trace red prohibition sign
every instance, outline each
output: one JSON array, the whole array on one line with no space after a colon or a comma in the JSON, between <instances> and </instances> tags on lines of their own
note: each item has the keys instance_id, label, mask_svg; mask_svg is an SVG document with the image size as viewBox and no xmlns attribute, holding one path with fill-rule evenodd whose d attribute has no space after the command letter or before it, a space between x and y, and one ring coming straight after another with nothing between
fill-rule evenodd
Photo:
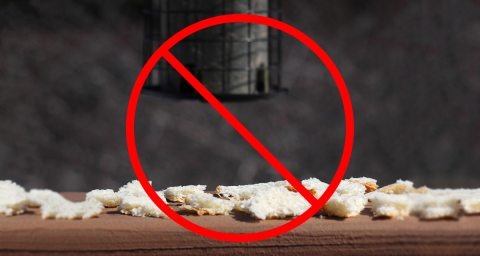
<instances>
[{"instance_id":1,"label":"red prohibition sign","mask_svg":"<svg viewBox=\"0 0 480 256\"><path fill-rule=\"evenodd\" d=\"M213 239L231 242L249 242L267 239L283 234L302 224L319 211L332 195L337 188L344 175L348 165L353 147L354 133L354 121L353 110L349 94L345 83L339 71L333 62L320 46L301 31L283 22L267 17L248 14L229 14L206 19L193 24L183 29L174 35L158 48L144 66L139 75L132 90L128 106L126 118L126 136L128 151L133 168L138 179L147 194L159 208L173 220L185 228L200 235ZM311 204L310 208L301 215L283 225L269 230L247 234L226 233L208 229L189 221L181 216L163 202L149 183L140 163L136 147L134 128L134 121L138 99L144 83L152 69L163 56L205 99L209 104L233 126L253 147ZM346 122L346 133L343 152L340 163L334 176L327 189L318 200L289 172L287 168L268 151L233 115L174 57L169 51L173 46L186 37L200 30L213 26L228 23L239 23L237 22L259 24L271 27L287 33L303 43L313 51L325 65L331 74L338 88L343 103Z\"/></svg>"}]
</instances>

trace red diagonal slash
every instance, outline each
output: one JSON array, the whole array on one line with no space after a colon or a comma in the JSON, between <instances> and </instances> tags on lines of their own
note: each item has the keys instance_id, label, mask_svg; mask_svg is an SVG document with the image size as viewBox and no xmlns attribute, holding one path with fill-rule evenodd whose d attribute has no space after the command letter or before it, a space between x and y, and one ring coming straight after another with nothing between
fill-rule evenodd
<instances>
[{"instance_id":1,"label":"red diagonal slash","mask_svg":"<svg viewBox=\"0 0 480 256\"><path fill-rule=\"evenodd\" d=\"M214 96L201 82L196 79L194 75L190 73L184 65L173 55L169 51L165 51L163 56L177 71L184 78L190 83L221 116L225 118L228 123L238 131L251 146L257 150L259 154L263 156L294 188L313 206L317 200L288 170L254 135L222 104Z\"/></svg>"}]
</instances>

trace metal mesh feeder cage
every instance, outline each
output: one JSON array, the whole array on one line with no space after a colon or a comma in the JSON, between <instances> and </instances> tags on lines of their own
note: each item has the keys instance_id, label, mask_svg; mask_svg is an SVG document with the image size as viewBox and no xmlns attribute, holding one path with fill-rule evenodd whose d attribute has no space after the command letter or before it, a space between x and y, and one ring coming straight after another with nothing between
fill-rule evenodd
<instances>
[{"instance_id":1,"label":"metal mesh feeder cage","mask_svg":"<svg viewBox=\"0 0 480 256\"><path fill-rule=\"evenodd\" d=\"M280 85L281 51L281 31L265 26L249 23L229 23L208 28L197 32L187 37L174 46L170 51L216 98L222 101L241 101L267 98L281 91L287 91ZM143 59L145 63L160 45L173 35L182 29L198 21L223 14L240 13L246 13L266 16L281 20L281 0L144 0L144 30ZM156 65L145 82L142 92L155 95L179 99L203 99L189 83L172 67L162 58Z\"/></svg>"}]
</instances>

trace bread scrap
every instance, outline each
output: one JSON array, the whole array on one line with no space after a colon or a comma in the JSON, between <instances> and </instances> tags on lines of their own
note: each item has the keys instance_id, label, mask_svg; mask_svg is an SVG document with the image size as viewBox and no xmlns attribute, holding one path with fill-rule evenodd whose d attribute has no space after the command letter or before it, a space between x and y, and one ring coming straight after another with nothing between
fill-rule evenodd
<instances>
[{"instance_id":1,"label":"bread scrap","mask_svg":"<svg viewBox=\"0 0 480 256\"><path fill-rule=\"evenodd\" d=\"M121 213L137 217L147 217L165 218L167 217L155 204L148 196L138 180L133 180L120 188L116 194L119 200L118 209ZM156 191L157 195L165 202L166 202L164 191ZM153 183L149 180L150 185Z\"/></svg>"},{"instance_id":2,"label":"bread scrap","mask_svg":"<svg viewBox=\"0 0 480 256\"><path fill-rule=\"evenodd\" d=\"M29 200L28 207L37 208L42 206L43 204L52 202L53 203L56 201L64 202L64 200L66 200L63 196L58 193L48 189L33 189L29 191L28 196Z\"/></svg>"},{"instance_id":3,"label":"bread scrap","mask_svg":"<svg viewBox=\"0 0 480 256\"><path fill-rule=\"evenodd\" d=\"M141 184L138 180L134 180L130 182L129 182L125 185L120 188L119 188L118 192L116 192L118 197L121 199L128 196L135 196L137 197L148 196L143 188ZM149 180L150 185L152 184L151 180L150 182Z\"/></svg>"},{"instance_id":4,"label":"bread scrap","mask_svg":"<svg viewBox=\"0 0 480 256\"><path fill-rule=\"evenodd\" d=\"M285 187L291 185L286 181L279 181L275 182L261 183L249 185L231 186L225 186L219 185L216 189L216 194L222 197L228 198L233 201L247 200L253 197L257 193L264 190L268 189L272 187Z\"/></svg>"},{"instance_id":5,"label":"bread scrap","mask_svg":"<svg viewBox=\"0 0 480 256\"><path fill-rule=\"evenodd\" d=\"M367 194L367 198L372 201L373 205L372 210L376 216L391 216L389 217L399 216L416 215L423 219L457 218L460 208L458 202L464 200L466 196L477 193L475 191L463 189L431 189L426 187L414 188L412 182L399 180L398 179L397 183L389 185L371 193ZM397 212L393 211L391 207L396 208ZM407 212L407 204L409 207L408 215ZM402 210L400 215L400 209ZM385 214L381 213L388 212Z\"/></svg>"},{"instance_id":6,"label":"bread scrap","mask_svg":"<svg viewBox=\"0 0 480 256\"><path fill-rule=\"evenodd\" d=\"M469 214L480 214L480 195L476 195L478 196L472 196L466 197L461 200L461 205L466 213Z\"/></svg>"},{"instance_id":7,"label":"bread scrap","mask_svg":"<svg viewBox=\"0 0 480 256\"><path fill-rule=\"evenodd\" d=\"M382 217L380 216L389 217L401 217L410 215L410 210L412 206L413 202L408 196L404 195L391 194L381 193L375 193L370 199L372 202L372 206L371 210L375 217Z\"/></svg>"},{"instance_id":8,"label":"bread scrap","mask_svg":"<svg viewBox=\"0 0 480 256\"><path fill-rule=\"evenodd\" d=\"M429 220L448 218L458 218L461 208L467 214L480 214L480 189L433 189L426 187L415 188L412 181L398 179L395 183L379 188L375 179L364 177L342 180L332 196L322 208L327 215L345 218L358 216L364 209L369 199L372 203L371 211L375 217L394 217L417 216L422 219ZM170 201L183 204L180 209L195 212L199 215L228 215L234 210L244 212L260 220L285 218L299 216L312 206L288 181L281 181L235 186L217 186L216 191L219 198L205 192L206 185L195 185L170 187L165 190L155 192L165 202ZM138 180L134 180L123 186L116 192L111 189L97 189L86 193L86 201L75 203L68 200L58 193L47 189L33 189L28 192L22 187L11 181L0 181L0 214L5 214L9 216L23 213L27 207L40 207L42 218L47 219L85 219L100 216L104 207L117 207L120 212L133 216L167 218L166 214L160 210L148 196ZM302 181L302 185L313 195L318 199L330 185L315 178L310 178Z\"/></svg>"},{"instance_id":9,"label":"bread scrap","mask_svg":"<svg viewBox=\"0 0 480 256\"><path fill-rule=\"evenodd\" d=\"M157 207L153 201L147 196L125 196L121 201L118 207L121 213L137 217L146 217L167 218L167 215ZM162 191L156 192L162 200L166 202L165 196L164 196Z\"/></svg>"},{"instance_id":10,"label":"bread scrap","mask_svg":"<svg viewBox=\"0 0 480 256\"><path fill-rule=\"evenodd\" d=\"M249 199L237 202L235 208L239 211L245 212L250 214L254 217L261 220L271 219L286 218L300 215L308 209L310 205L302 195L296 192L289 191L285 186L272 186L261 190L257 191L254 197Z\"/></svg>"},{"instance_id":11,"label":"bread scrap","mask_svg":"<svg viewBox=\"0 0 480 256\"><path fill-rule=\"evenodd\" d=\"M439 196L446 195L453 196L460 200L464 198L473 197L479 197L480 195L480 189L462 189L464 188L458 189L452 189L446 188L448 189L429 189L429 193L433 195Z\"/></svg>"},{"instance_id":12,"label":"bread scrap","mask_svg":"<svg viewBox=\"0 0 480 256\"><path fill-rule=\"evenodd\" d=\"M414 190L413 186L413 182L409 181L397 180L397 182L396 183L385 186L377 190L380 192L388 194L403 194L407 192L412 191Z\"/></svg>"},{"instance_id":13,"label":"bread scrap","mask_svg":"<svg viewBox=\"0 0 480 256\"><path fill-rule=\"evenodd\" d=\"M420 216L420 218L424 219L428 219L451 218L457 218L459 211L458 201L453 197L444 196L446 197L437 197L433 200L427 204Z\"/></svg>"},{"instance_id":14,"label":"bread scrap","mask_svg":"<svg viewBox=\"0 0 480 256\"><path fill-rule=\"evenodd\" d=\"M356 183L363 184L361 185L365 186L365 193L369 193L377 190L378 189L377 180L370 178L365 177L361 177L359 178L351 178L346 180L346 181Z\"/></svg>"},{"instance_id":15,"label":"bread scrap","mask_svg":"<svg viewBox=\"0 0 480 256\"><path fill-rule=\"evenodd\" d=\"M29 202L29 206L36 207L40 207L41 213L43 219L87 219L99 216L104 208L103 204L101 202L95 201L71 202L58 193L47 189L32 189L28 194Z\"/></svg>"},{"instance_id":16,"label":"bread scrap","mask_svg":"<svg viewBox=\"0 0 480 256\"><path fill-rule=\"evenodd\" d=\"M322 209L324 210L326 214L330 216L343 217L353 217L358 216L365 207L368 201L365 195L356 195L352 196L348 195L333 195L327 202Z\"/></svg>"},{"instance_id":17,"label":"bread scrap","mask_svg":"<svg viewBox=\"0 0 480 256\"><path fill-rule=\"evenodd\" d=\"M187 185L189 186L184 186L170 187L165 190L165 197L170 201L180 203L184 203L188 195L197 194L203 194L205 189L206 189L206 185Z\"/></svg>"},{"instance_id":18,"label":"bread scrap","mask_svg":"<svg viewBox=\"0 0 480 256\"><path fill-rule=\"evenodd\" d=\"M419 188L415 188L414 190L410 191L411 193L424 194L430 194L430 189L428 188L429 187L423 186Z\"/></svg>"},{"instance_id":19,"label":"bread scrap","mask_svg":"<svg viewBox=\"0 0 480 256\"><path fill-rule=\"evenodd\" d=\"M81 202L72 202L66 199L62 202L58 201L52 201L42 204L41 209L43 219L67 219L71 220L76 219L87 219L99 216L104 208L102 202L91 202L87 201Z\"/></svg>"},{"instance_id":20,"label":"bread scrap","mask_svg":"<svg viewBox=\"0 0 480 256\"><path fill-rule=\"evenodd\" d=\"M229 215L233 209L235 205L235 203L231 201L214 197L212 194L193 194L188 196L186 202L189 204L179 207L183 210L193 211L200 215Z\"/></svg>"},{"instance_id":21,"label":"bread scrap","mask_svg":"<svg viewBox=\"0 0 480 256\"><path fill-rule=\"evenodd\" d=\"M354 182L350 182L345 180L342 180L339 185L336 191L339 195L346 195L355 196L364 195L366 190L366 187L362 184Z\"/></svg>"},{"instance_id":22,"label":"bread scrap","mask_svg":"<svg viewBox=\"0 0 480 256\"><path fill-rule=\"evenodd\" d=\"M86 201L96 201L101 202L104 206L105 207L110 207L108 208L116 207L118 206L121 200L121 199L117 193L116 193L111 189L96 189L91 191L86 194Z\"/></svg>"},{"instance_id":23,"label":"bread scrap","mask_svg":"<svg viewBox=\"0 0 480 256\"><path fill-rule=\"evenodd\" d=\"M4 214L8 216L22 214L25 210L29 201L28 196L24 188L9 180L0 181L0 214Z\"/></svg>"},{"instance_id":24,"label":"bread scrap","mask_svg":"<svg viewBox=\"0 0 480 256\"><path fill-rule=\"evenodd\" d=\"M300 181L302 184L310 193L311 194L318 199L324 192L327 188L328 184L321 181L316 178L311 178ZM286 187L289 191L296 192L298 192L296 188L288 184Z\"/></svg>"},{"instance_id":25,"label":"bread scrap","mask_svg":"<svg viewBox=\"0 0 480 256\"><path fill-rule=\"evenodd\" d=\"M340 195L352 195L350 196L364 195L366 190L366 186L360 182L355 182L348 180L342 180L337 188L336 193ZM318 199L324 192L328 187L330 185L321 181L316 178L309 178L301 182L308 191ZM293 186L289 185L285 187L291 191L298 192ZM365 179L364 182L367 182ZM371 182L370 179L368 182Z\"/></svg>"},{"instance_id":26,"label":"bread scrap","mask_svg":"<svg viewBox=\"0 0 480 256\"><path fill-rule=\"evenodd\" d=\"M318 199L321 195L322 194L318 192L317 189L313 188L308 189L307 187L308 192L312 195L314 196ZM299 192L294 188L296 187L294 187L290 185L291 186L286 186L287 190L291 191L292 192Z\"/></svg>"}]
</instances>

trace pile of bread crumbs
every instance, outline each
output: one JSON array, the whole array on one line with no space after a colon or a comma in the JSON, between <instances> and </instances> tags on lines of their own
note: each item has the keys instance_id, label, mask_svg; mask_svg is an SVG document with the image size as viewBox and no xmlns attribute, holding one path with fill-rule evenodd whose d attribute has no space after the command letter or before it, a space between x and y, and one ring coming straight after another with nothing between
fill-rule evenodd
<instances>
[{"instance_id":1,"label":"pile of bread crumbs","mask_svg":"<svg viewBox=\"0 0 480 256\"><path fill-rule=\"evenodd\" d=\"M480 214L480 189L433 189L425 187L415 188L412 182L400 180L393 184L378 189L377 180L370 178L363 177L342 180L333 195L323 207L319 214L347 218L356 217L364 210L368 202L371 202L371 211L375 217L402 218L408 216L417 216L424 219L458 218L461 209L467 214ZM299 216L312 206L297 190L286 181L273 182L236 186L217 186L215 193L205 193L206 185L195 185L172 187L156 192L165 203L170 202L180 204L180 209L194 212L200 215L227 215L236 212L241 212L249 214L253 217L260 220L285 218ZM161 211L146 194L139 181L135 180L123 186L116 192L111 189L98 189L88 192L84 202L71 202L58 193L47 189L33 189L28 192L22 187L11 181L0 181L0 212L9 216L21 214L29 207L40 207L41 214L43 219L86 219L100 216L104 207L117 207L121 213L133 216L167 218L166 214ZM316 178L311 178L301 181L302 184L317 200L329 186Z\"/></svg>"}]
</instances>

